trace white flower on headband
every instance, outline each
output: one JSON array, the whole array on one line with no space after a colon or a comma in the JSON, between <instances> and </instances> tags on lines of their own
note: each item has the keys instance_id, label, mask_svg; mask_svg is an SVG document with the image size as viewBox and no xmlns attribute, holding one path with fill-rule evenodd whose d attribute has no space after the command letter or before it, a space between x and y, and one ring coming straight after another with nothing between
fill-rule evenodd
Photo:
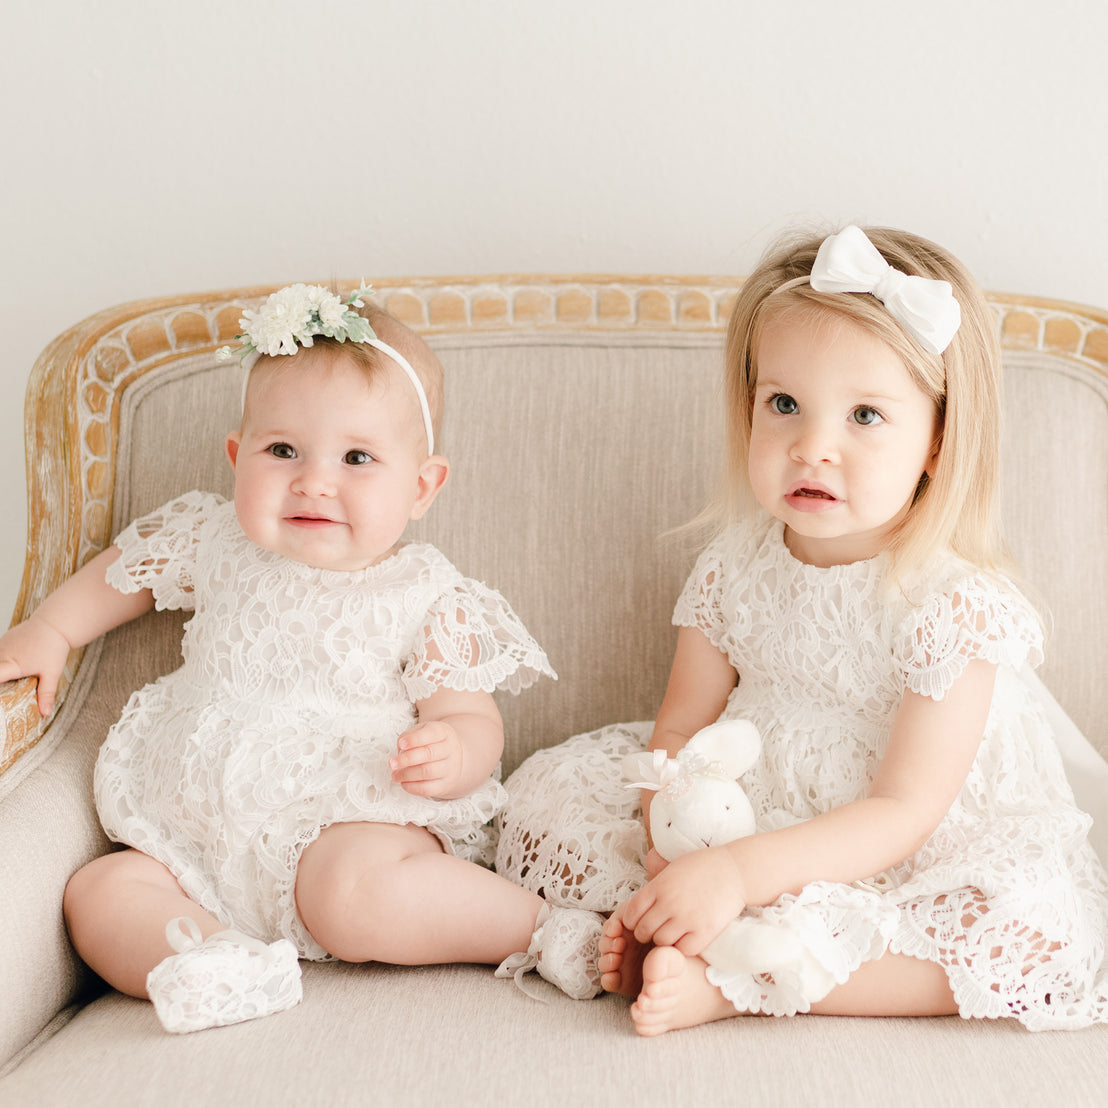
<instances>
[{"instance_id":1,"label":"white flower on headband","mask_svg":"<svg viewBox=\"0 0 1108 1108\"><path fill-rule=\"evenodd\" d=\"M326 337L340 341L366 342L376 337L369 322L354 309L364 306L361 296L372 292L371 286L364 285L343 301L334 293L321 286L300 284L285 287L272 294L257 311L246 309L239 320L244 332L236 336L243 341L236 351L224 346L216 354L222 361L237 357L241 360L255 352L271 356L295 354L299 347L312 347L315 337Z\"/></svg>"},{"instance_id":2,"label":"white flower on headband","mask_svg":"<svg viewBox=\"0 0 1108 1108\"><path fill-rule=\"evenodd\" d=\"M216 351L217 360L226 361L238 358L249 371L258 354L272 356L296 354L298 348L313 346L315 336L367 344L389 357L408 378L416 392L423 420L429 454L433 454L435 442L432 416L425 389L412 365L398 350L378 339L368 320L354 310L364 306L362 296L374 290L363 281L362 286L342 302L337 295L321 286L298 284L285 287L270 295L258 311L246 309L239 320L244 332L235 337L243 341L235 351L227 345Z\"/></svg>"}]
</instances>

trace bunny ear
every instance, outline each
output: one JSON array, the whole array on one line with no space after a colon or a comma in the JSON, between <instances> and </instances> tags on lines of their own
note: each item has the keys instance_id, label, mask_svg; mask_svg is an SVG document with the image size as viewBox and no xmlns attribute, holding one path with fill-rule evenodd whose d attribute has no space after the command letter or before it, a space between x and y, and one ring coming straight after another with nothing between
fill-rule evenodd
<instances>
[{"instance_id":1,"label":"bunny ear","mask_svg":"<svg viewBox=\"0 0 1108 1108\"><path fill-rule=\"evenodd\" d=\"M724 720L708 726L695 734L686 745L685 749L702 754L706 757L721 764L728 776L738 778L756 761L761 748L761 740L758 730L751 722L744 720Z\"/></svg>"}]
</instances>

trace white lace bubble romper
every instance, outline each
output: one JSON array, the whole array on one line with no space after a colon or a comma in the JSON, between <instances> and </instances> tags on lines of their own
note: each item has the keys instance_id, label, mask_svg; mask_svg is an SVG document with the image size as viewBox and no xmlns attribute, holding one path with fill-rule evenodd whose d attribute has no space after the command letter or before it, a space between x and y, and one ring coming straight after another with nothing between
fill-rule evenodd
<instances>
[{"instance_id":1,"label":"white lace bubble romper","mask_svg":"<svg viewBox=\"0 0 1108 1108\"><path fill-rule=\"evenodd\" d=\"M700 629L742 675L720 718L751 719L764 736L761 758L741 779L762 831L788 826L865 795L881 759L895 712L906 690L941 699L972 658L998 664L995 692L982 743L966 782L946 818L917 853L882 874L851 886L817 883L746 915L776 922L800 937L838 981L887 949L942 964L963 1017L1016 1017L1031 1029L1077 1027L1108 1018L1108 878L1086 838L1091 820L1076 808L1044 713L1024 666L1040 661L1041 633L1036 617L1017 592L950 557L931 574L922 604L882 592L885 558L829 568L812 567L795 559L785 546L782 523L765 519L724 532L700 557L675 608L675 624ZM535 754L508 780L497 857L498 871L555 902L609 912L643 884L646 842L636 790L626 788L619 760L649 742L651 723L610 726ZM783 981L710 965L709 977L740 1010L784 1014L806 1010L807 1002Z\"/></svg>"},{"instance_id":2,"label":"white lace bubble romper","mask_svg":"<svg viewBox=\"0 0 1108 1108\"><path fill-rule=\"evenodd\" d=\"M241 532L232 504L212 494L190 492L130 525L115 542L123 554L108 570L108 582L125 593L152 588L157 608L195 609L185 629L181 668L134 693L101 749L94 778L97 807L107 835L165 863L189 897L228 925L267 942L286 937L309 959L327 957L298 919L293 888L301 851L328 825L349 820L426 826L457 856L488 865L493 852L490 824L505 796L495 776L459 800L413 797L391 781L388 761L399 735L417 720L413 704L439 689L518 691L551 670L545 655L499 593L461 575L437 549L412 543L377 565L353 573L315 569L258 548Z\"/></svg>"}]
</instances>

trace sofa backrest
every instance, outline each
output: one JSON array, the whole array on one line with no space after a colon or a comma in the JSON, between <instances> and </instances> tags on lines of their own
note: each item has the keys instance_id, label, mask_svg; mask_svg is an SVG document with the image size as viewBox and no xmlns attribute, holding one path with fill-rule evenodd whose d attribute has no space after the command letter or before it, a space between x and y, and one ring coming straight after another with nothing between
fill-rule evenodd
<instances>
[{"instance_id":1,"label":"sofa backrest","mask_svg":"<svg viewBox=\"0 0 1108 1108\"><path fill-rule=\"evenodd\" d=\"M504 766L509 771L530 751L602 723L652 717L664 689L674 638L671 608L696 552L688 537L663 535L694 517L714 488L720 458L722 337L736 279L477 278L455 281L379 282L384 305L427 336L447 366L447 409L441 445L454 464L450 484L412 536L435 542L463 571L502 590L549 655L561 679L500 700L508 735ZM133 517L194 486L231 492L223 439L237 421L240 380L213 353L238 330L237 315L267 289L132 304L86 321L43 353L31 389L52 406L74 405L69 469L62 475L42 459L59 445L43 440L32 450L39 512L57 514L64 495L69 514L34 532L68 539L72 563L83 562ZM1067 304L994 297L1006 357L1005 520L1009 541L1054 621L1043 679L1102 752L1108 754L1106 667L1108 645L1108 317ZM58 558L26 581L21 603L28 609L67 567Z\"/></svg>"}]
</instances>

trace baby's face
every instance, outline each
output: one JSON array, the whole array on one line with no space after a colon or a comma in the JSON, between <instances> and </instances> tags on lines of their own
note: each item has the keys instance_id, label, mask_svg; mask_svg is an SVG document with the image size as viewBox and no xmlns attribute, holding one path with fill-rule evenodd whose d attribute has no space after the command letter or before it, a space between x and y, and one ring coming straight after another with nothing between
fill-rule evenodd
<instances>
[{"instance_id":1,"label":"baby's face","mask_svg":"<svg viewBox=\"0 0 1108 1108\"><path fill-rule=\"evenodd\" d=\"M244 533L260 547L302 563L326 570L353 571L375 564L393 553L409 520L422 516L447 477L442 458L428 459L416 400L410 383L399 368L391 364L370 379L340 351L321 346L259 365L251 375L242 427L228 436L227 451L235 472L235 508Z\"/></svg>"},{"instance_id":2,"label":"baby's face","mask_svg":"<svg viewBox=\"0 0 1108 1108\"><path fill-rule=\"evenodd\" d=\"M909 511L922 475L934 464L939 424L935 405L916 384L899 355L882 340L850 322L812 314L784 316L767 322L758 347L758 369L749 452L749 482L760 505L787 525L786 540L795 557L810 564L828 566L871 558L888 545L893 530Z\"/></svg>"}]
</instances>

